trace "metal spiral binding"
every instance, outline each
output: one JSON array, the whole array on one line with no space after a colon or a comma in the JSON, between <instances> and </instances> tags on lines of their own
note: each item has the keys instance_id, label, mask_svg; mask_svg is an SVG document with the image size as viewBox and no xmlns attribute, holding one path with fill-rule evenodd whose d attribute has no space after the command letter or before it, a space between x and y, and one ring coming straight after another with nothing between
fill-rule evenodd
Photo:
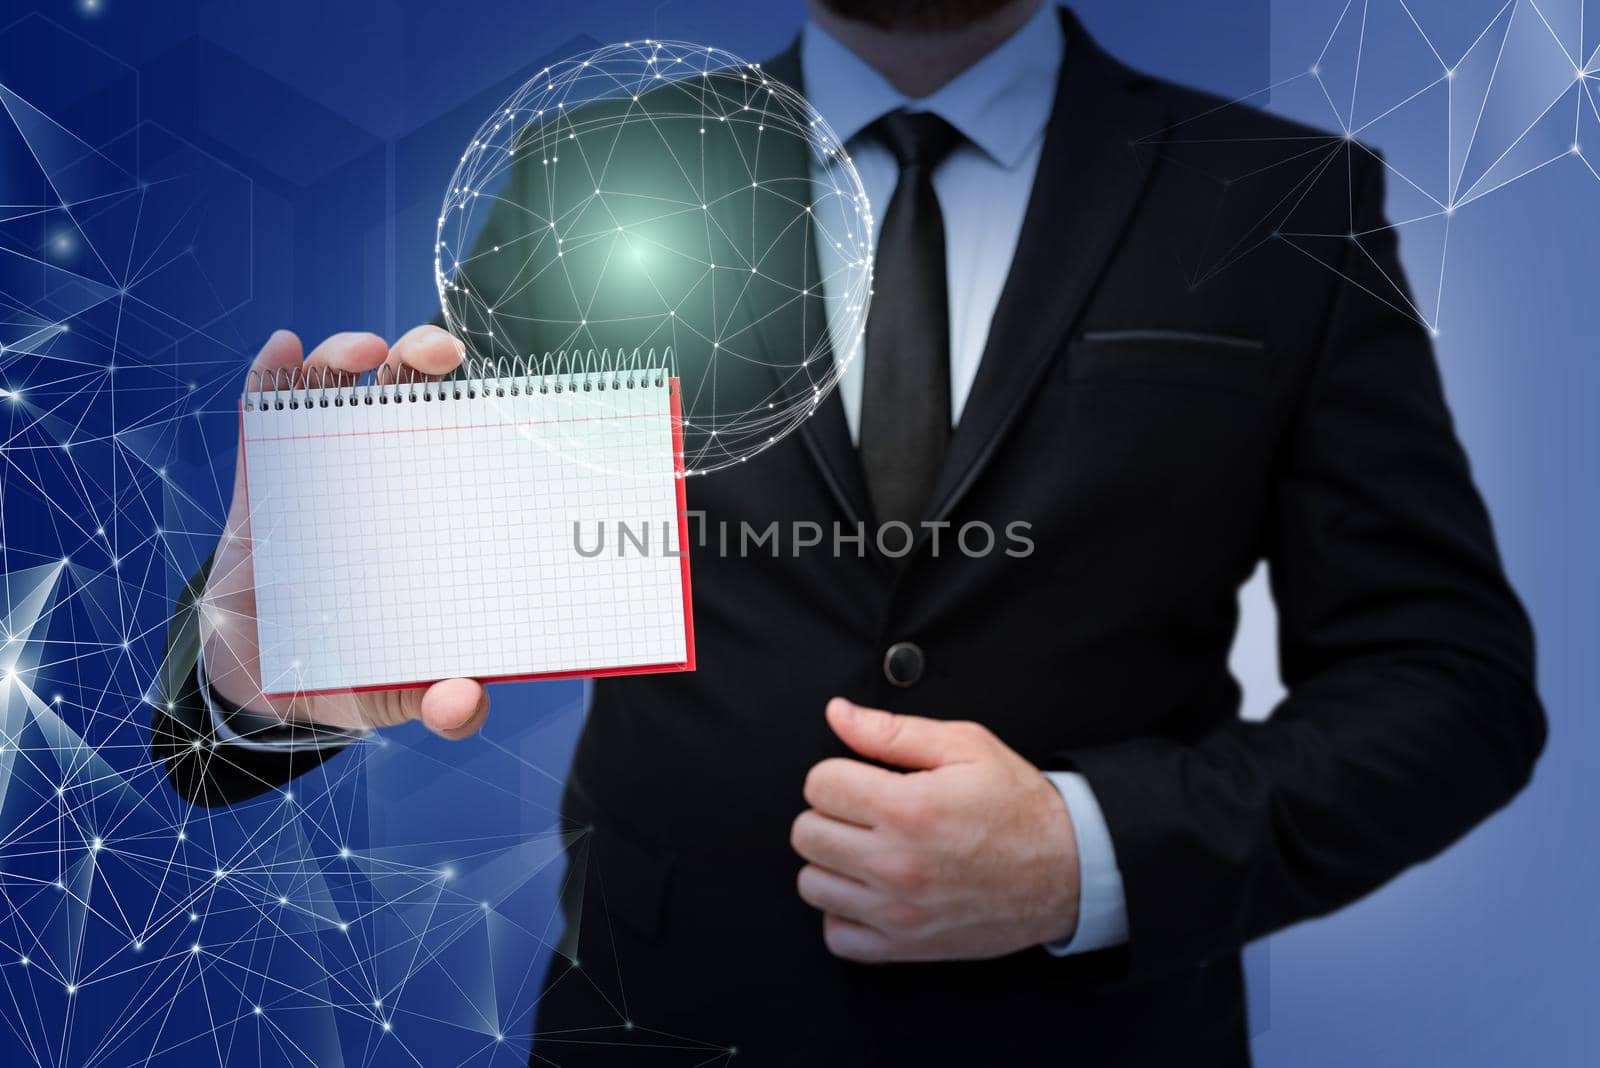
<instances>
[{"instance_id":1,"label":"metal spiral binding","mask_svg":"<svg viewBox=\"0 0 1600 1068\"><path fill-rule=\"evenodd\" d=\"M441 377L426 376L409 367L384 366L359 374L330 370L322 366L250 370L242 402L246 411L270 411L455 400L569 392L653 388L665 388L667 377L677 374L671 346L660 349L576 349L547 352L539 356L469 357L451 374Z\"/></svg>"}]
</instances>

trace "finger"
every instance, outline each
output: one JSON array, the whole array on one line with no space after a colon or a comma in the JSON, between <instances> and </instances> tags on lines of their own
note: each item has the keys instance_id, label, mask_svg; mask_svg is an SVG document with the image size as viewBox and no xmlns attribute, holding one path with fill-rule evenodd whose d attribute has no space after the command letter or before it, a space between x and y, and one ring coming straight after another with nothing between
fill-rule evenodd
<instances>
[{"instance_id":1,"label":"finger","mask_svg":"<svg viewBox=\"0 0 1600 1068\"><path fill-rule=\"evenodd\" d=\"M306 370L320 367L330 371L358 373L381 366L388 354L388 346L380 336L366 332L342 332L330 336L315 347L305 361Z\"/></svg>"},{"instance_id":2,"label":"finger","mask_svg":"<svg viewBox=\"0 0 1600 1068\"><path fill-rule=\"evenodd\" d=\"M827 815L866 827L876 826L880 822L887 799L895 788L902 785L905 777L893 771L845 758L832 758L816 764L808 774L804 786L804 798L810 806Z\"/></svg>"},{"instance_id":3,"label":"finger","mask_svg":"<svg viewBox=\"0 0 1600 1068\"><path fill-rule=\"evenodd\" d=\"M429 375L445 375L460 366L465 357L465 348L453 335L435 325L425 324L412 329L398 339L388 353L387 362L395 365L408 367L418 372Z\"/></svg>"},{"instance_id":4,"label":"finger","mask_svg":"<svg viewBox=\"0 0 1600 1068\"><path fill-rule=\"evenodd\" d=\"M273 332L253 359L250 367L251 371L267 371L279 369L289 370L299 365L302 358L302 346L299 338L291 331L280 329Z\"/></svg>"},{"instance_id":5,"label":"finger","mask_svg":"<svg viewBox=\"0 0 1600 1068\"><path fill-rule=\"evenodd\" d=\"M291 331L280 329L273 332L252 360L246 378L245 390L259 390L267 387L266 377L276 371L292 371L300 365L302 357L302 346L299 338ZM243 467L236 464L236 494L243 481ZM241 437L243 432L241 423Z\"/></svg>"},{"instance_id":6,"label":"finger","mask_svg":"<svg viewBox=\"0 0 1600 1068\"><path fill-rule=\"evenodd\" d=\"M866 963L879 963L897 959L894 943L889 937L873 928L834 914L826 914L824 918L824 941L829 951L839 957Z\"/></svg>"},{"instance_id":7,"label":"finger","mask_svg":"<svg viewBox=\"0 0 1600 1068\"><path fill-rule=\"evenodd\" d=\"M842 698L834 698L827 706L826 715L831 728L853 750L863 756L900 767L923 770L972 759L981 753L981 729L972 724L948 722L860 707Z\"/></svg>"},{"instance_id":8,"label":"finger","mask_svg":"<svg viewBox=\"0 0 1600 1068\"><path fill-rule=\"evenodd\" d=\"M887 903L886 895L865 884L813 864L803 867L797 877L797 889L800 897L808 904L822 912L835 914L860 923L870 924L873 917L882 911Z\"/></svg>"},{"instance_id":9,"label":"finger","mask_svg":"<svg viewBox=\"0 0 1600 1068\"><path fill-rule=\"evenodd\" d=\"M883 850L883 844L874 833L864 828L828 817L814 810L807 810L798 816L791 828L791 845L799 855L808 861L844 875L869 883L869 859Z\"/></svg>"},{"instance_id":10,"label":"finger","mask_svg":"<svg viewBox=\"0 0 1600 1068\"><path fill-rule=\"evenodd\" d=\"M433 732L448 739L459 740L477 732L487 718L488 698L484 687L474 680L457 678L435 683L424 692L420 703L419 718Z\"/></svg>"},{"instance_id":11,"label":"finger","mask_svg":"<svg viewBox=\"0 0 1600 1068\"><path fill-rule=\"evenodd\" d=\"M380 703L347 694L332 694L293 698L272 702L282 718L290 721L310 723L348 731L357 731L383 728L400 724L409 718L400 711L404 701L397 693L394 701Z\"/></svg>"},{"instance_id":12,"label":"finger","mask_svg":"<svg viewBox=\"0 0 1600 1068\"><path fill-rule=\"evenodd\" d=\"M266 387L265 377L276 371L292 371L300 365L302 358L302 346L299 338L291 331L280 329L273 332L252 360L246 379L245 390L259 390ZM245 482L245 466L236 462L234 493L229 519L224 529L225 545L244 534L246 517L243 513L243 493ZM244 440L242 419L240 425L240 441Z\"/></svg>"}]
</instances>

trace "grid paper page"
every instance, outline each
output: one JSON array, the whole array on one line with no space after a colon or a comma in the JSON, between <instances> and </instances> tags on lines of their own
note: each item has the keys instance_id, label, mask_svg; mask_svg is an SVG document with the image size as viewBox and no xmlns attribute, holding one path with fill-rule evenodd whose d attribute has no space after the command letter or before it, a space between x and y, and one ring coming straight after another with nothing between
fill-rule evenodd
<instances>
[{"instance_id":1,"label":"grid paper page","mask_svg":"<svg viewBox=\"0 0 1600 1068\"><path fill-rule=\"evenodd\" d=\"M615 388L622 375L562 375L560 394L551 379L489 380L456 397L454 383L311 390L311 404L276 406L289 394L248 395L242 408L263 690L269 695L412 685L453 677L486 679L692 668L682 516L673 427L676 384L654 370L634 373L635 388Z\"/></svg>"}]
</instances>

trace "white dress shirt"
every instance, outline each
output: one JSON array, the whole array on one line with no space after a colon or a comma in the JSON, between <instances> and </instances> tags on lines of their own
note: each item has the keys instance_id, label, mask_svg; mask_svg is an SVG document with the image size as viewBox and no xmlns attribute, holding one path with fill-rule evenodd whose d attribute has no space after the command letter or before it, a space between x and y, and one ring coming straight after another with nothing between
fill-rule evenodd
<instances>
[{"instance_id":1,"label":"white dress shirt","mask_svg":"<svg viewBox=\"0 0 1600 1068\"><path fill-rule=\"evenodd\" d=\"M950 307L952 426L958 421L982 359L991 320L1011 264L1034 179L1065 46L1055 5L1046 1L1026 25L994 51L931 96L912 101L896 91L883 77L815 24L807 24L802 36L801 61L807 96L847 146L872 205L888 205L898 177L897 163L885 148L857 135L884 113L900 108L936 112L967 138L934 172L933 181L944 219ZM1072 938L1045 947L1059 956L1119 945L1128 938L1124 888L1104 818L1086 779L1074 772L1046 772L1064 800L1077 839L1080 873L1079 924ZM263 730L253 737L239 735L212 702L201 663L201 688L221 742L252 748L286 749L329 744L327 740L290 738L280 731ZM853 440L859 431L864 353L848 367L838 385ZM848 351L848 338L833 338L836 351ZM824 262L824 277L843 277ZM829 315L837 324L848 317Z\"/></svg>"},{"instance_id":2,"label":"white dress shirt","mask_svg":"<svg viewBox=\"0 0 1600 1068\"><path fill-rule=\"evenodd\" d=\"M951 425L958 423L982 359L993 315L1011 266L1053 107L1066 44L1055 3L1045 1L1023 27L990 53L930 96L908 99L875 70L815 23L806 25L800 47L805 94L847 148L875 214L887 208L898 179L898 166L890 151L862 132L881 116L898 109L936 113L965 137L931 176L944 221L949 302ZM1075 772L1046 772L1066 804L1077 841L1080 871L1080 921L1072 938L1045 947L1060 956L1125 943L1128 933L1124 889L1106 822L1087 780ZM873 356L867 349L845 369L837 385L852 439L858 440L865 362ZM819 249L827 301L842 297L825 280L848 277L827 257L838 253L824 242ZM852 338L833 337L835 352L850 351ZM830 324L841 325L849 317L829 314Z\"/></svg>"}]
</instances>

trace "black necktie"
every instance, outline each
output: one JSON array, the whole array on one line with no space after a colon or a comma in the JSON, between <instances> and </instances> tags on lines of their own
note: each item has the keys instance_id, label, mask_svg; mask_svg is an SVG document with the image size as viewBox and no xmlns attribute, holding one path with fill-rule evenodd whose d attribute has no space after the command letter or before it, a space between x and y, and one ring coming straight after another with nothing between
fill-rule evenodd
<instances>
[{"instance_id":1,"label":"black necktie","mask_svg":"<svg viewBox=\"0 0 1600 1068\"><path fill-rule=\"evenodd\" d=\"M895 111L879 119L869 130L896 158L900 171L895 191L881 222L877 242L872 299L865 334L864 384L859 436L862 467L879 524L899 520L914 526L921 518L944 453L950 428L949 324L944 225L931 174L961 139L960 133L935 114Z\"/></svg>"}]
</instances>

